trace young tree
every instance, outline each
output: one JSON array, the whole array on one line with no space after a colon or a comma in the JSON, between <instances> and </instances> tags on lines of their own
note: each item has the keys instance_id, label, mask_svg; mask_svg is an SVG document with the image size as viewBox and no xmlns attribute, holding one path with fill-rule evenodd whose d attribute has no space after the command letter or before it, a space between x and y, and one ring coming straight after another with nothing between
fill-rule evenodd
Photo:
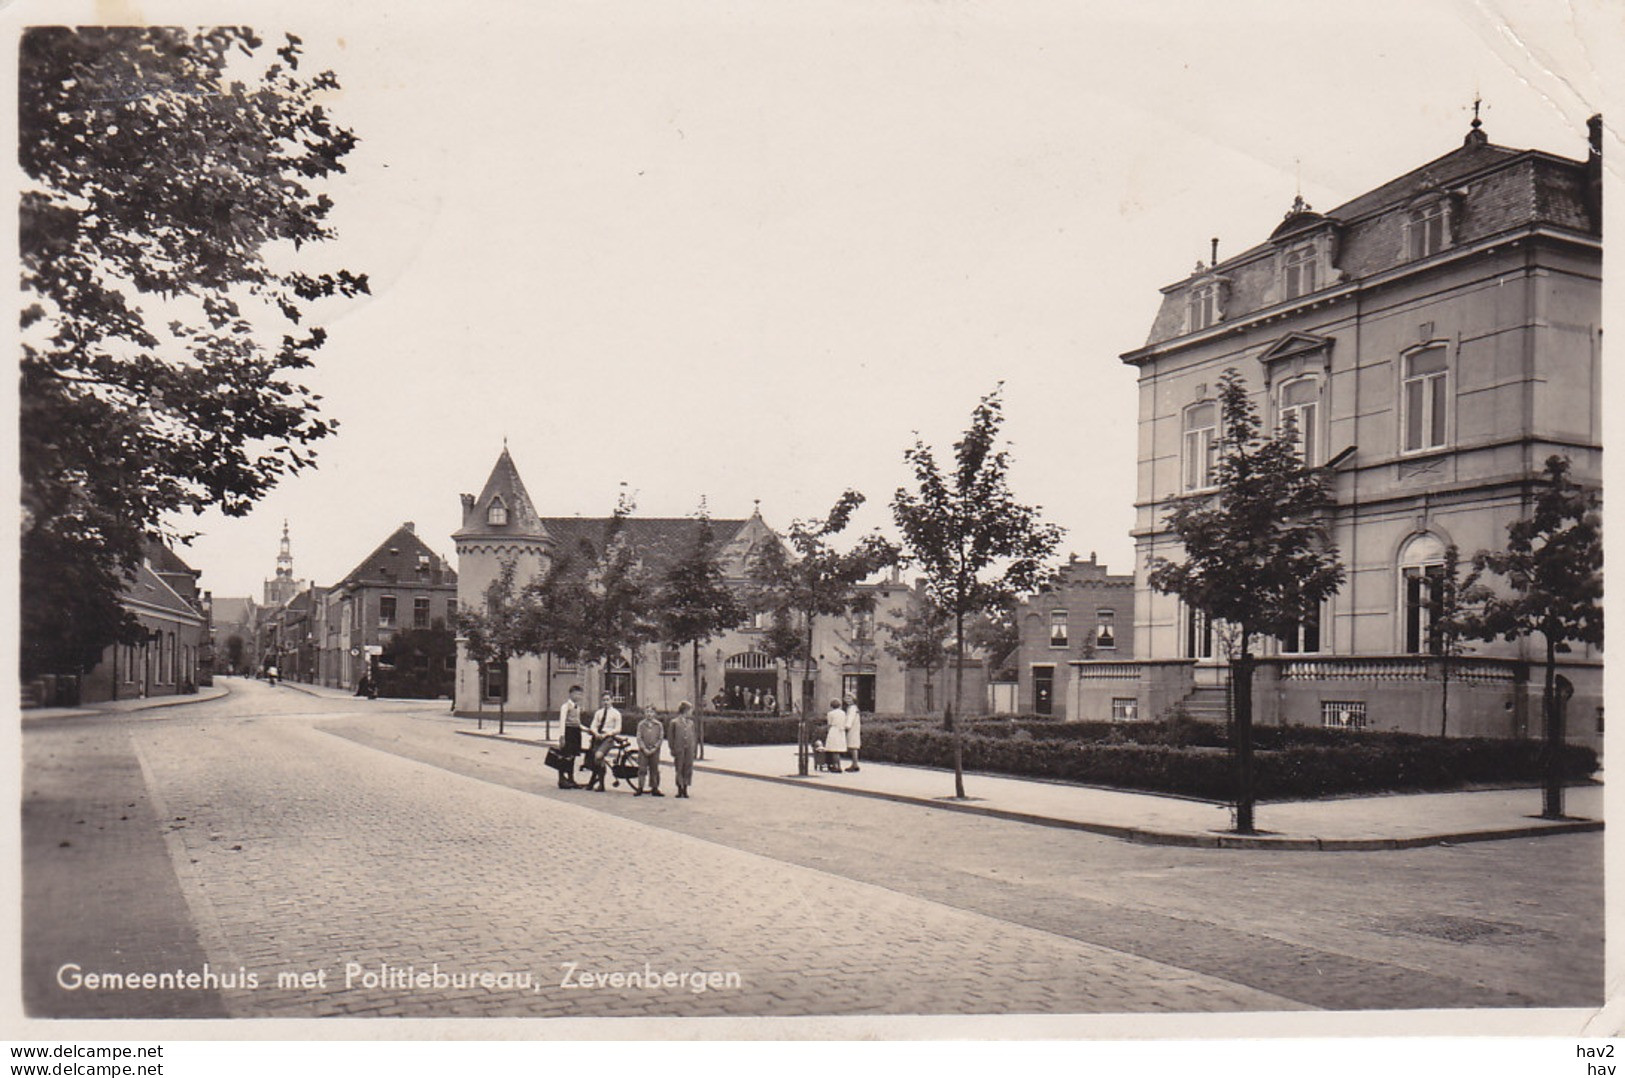
<instances>
[{"instance_id":1,"label":"young tree","mask_svg":"<svg viewBox=\"0 0 1625 1078\"><path fill-rule=\"evenodd\" d=\"M553 706L551 694L554 658L577 665L595 660L596 652L590 628L595 600L588 582L585 566L593 560L590 548L586 552L564 549L550 559L544 572L525 587L525 611L520 630L527 652L545 656L544 685L544 737L551 739Z\"/></svg>"},{"instance_id":2,"label":"young tree","mask_svg":"<svg viewBox=\"0 0 1625 1078\"><path fill-rule=\"evenodd\" d=\"M669 567L660 585L656 601L662 638L673 645L690 644L692 651L692 698L698 719L698 750L703 758L705 705L700 678L699 646L719 633L738 626L748 612L725 580L710 519L702 506L696 520L691 542L681 558Z\"/></svg>"},{"instance_id":3,"label":"young tree","mask_svg":"<svg viewBox=\"0 0 1625 1078\"><path fill-rule=\"evenodd\" d=\"M597 562L588 575L582 649L603 666L606 690L609 676L616 660L627 655L635 671L642 647L658 638L659 628L654 609L655 586L628 531L627 523L636 507L632 495L622 492L609 522Z\"/></svg>"},{"instance_id":4,"label":"young tree","mask_svg":"<svg viewBox=\"0 0 1625 1078\"><path fill-rule=\"evenodd\" d=\"M501 562L499 573L485 589L483 605L478 610L461 609L458 613L458 627L465 641L466 654L479 665L482 697L488 670L502 669L504 680L499 701L499 733L505 732L505 708L508 692L506 678L508 661L515 656L532 653L533 644L526 631L534 616L526 595L516 587L516 560L508 557Z\"/></svg>"},{"instance_id":5,"label":"young tree","mask_svg":"<svg viewBox=\"0 0 1625 1078\"><path fill-rule=\"evenodd\" d=\"M808 775L809 738L814 692L813 636L817 617L846 614L859 583L896 560L897 546L875 533L863 537L847 552L836 551L831 540L847 528L853 513L865 500L863 495L850 489L841 495L824 519L791 522L787 548L781 543L763 544L751 566L756 588L754 606L772 613L772 626L768 642L777 657L802 663L803 675L798 743L798 773Z\"/></svg>"},{"instance_id":6,"label":"young tree","mask_svg":"<svg viewBox=\"0 0 1625 1078\"><path fill-rule=\"evenodd\" d=\"M1509 524L1506 551L1477 553L1474 567L1504 577L1513 594L1487 598L1472 631L1478 638L1514 640L1539 632L1546 644L1543 707L1546 735L1546 758L1543 818L1563 818L1562 750L1565 738L1562 701L1558 699L1556 655L1569 652L1573 643L1601 646L1603 639L1601 518L1599 496L1569 479L1570 461L1554 454L1545 461L1545 482L1535 495L1532 515Z\"/></svg>"},{"instance_id":7,"label":"young tree","mask_svg":"<svg viewBox=\"0 0 1625 1078\"><path fill-rule=\"evenodd\" d=\"M1252 642L1260 635L1286 636L1318 614L1322 603L1340 588L1345 574L1329 535L1327 519L1332 504L1327 473L1303 465L1297 432L1290 418L1272 437L1264 437L1257 411L1238 370L1227 369L1218 382L1222 423L1214 493L1183 498L1169 514L1167 522L1183 546L1186 560L1176 563L1160 557L1152 560L1149 581L1154 589L1179 596L1191 609L1223 622L1234 632L1236 644L1230 666L1237 783L1236 830L1244 834L1255 833L1252 767Z\"/></svg>"},{"instance_id":8,"label":"young tree","mask_svg":"<svg viewBox=\"0 0 1625 1078\"><path fill-rule=\"evenodd\" d=\"M272 58L251 29L45 26L25 29L19 55L20 162L26 175L20 209L20 256L24 297L20 390L22 667L24 674L88 668L108 643L129 638L134 624L119 606L120 591L169 513L213 507L240 516L281 479L312 464L312 444L333 430L317 413L317 396L287 376L310 365L325 332L297 328L314 302L368 291L365 277L307 266L298 252L333 236L324 184L357 142L351 131L334 125L321 100L339 88L333 74L300 75L301 42L290 34Z\"/></svg>"},{"instance_id":9,"label":"young tree","mask_svg":"<svg viewBox=\"0 0 1625 1078\"><path fill-rule=\"evenodd\" d=\"M1470 563L1464 567L1457 547L1451 543L1445 550L1443 563L1429 581L1429 650L1439 658L1441 690L1441 738L1447 735L1449 690L1455 660L1469 650L1466 642L1476 621L1475 605L1481 603L1486 596L1478 584L1482 570Z\"/></svg>"},{"instance_id":10,"label":"young tree","mask_svg":"<svg viewBox=\"0 0 1625 1078\"><path fill-rule=\"evenodd\" d=\"M908 559L924 571L928 598L952 619L954 648L954 693L951 713L956 797L964 799L962 710L966 620L1035 587L1045 575L1045 563L1060 542L1062 529L1039 520L1039 507L1018 503L1008 485L1009 452L996 447L1002 422L1002 383L973 410L971 424L954 447L954 467L945 474L931 450L918 439L903 457L914 470L917 490L898 489L892 503L894 518L902 534Z\"/></svg>"},{"instance_id":11,"label":"young tree","mask_svg":"<svg viewBox=\"0 0 1625 1078\"><path fill-rule=\"evenodd\" d=\"M892 638L884 645L887 652L902 663L906 669L919 669L925 672L929 708L934 706L936 678L954 655L951 616L927 596L910 599L902 624L888 624L884 630Z\"/></svg>"}]
</instances>

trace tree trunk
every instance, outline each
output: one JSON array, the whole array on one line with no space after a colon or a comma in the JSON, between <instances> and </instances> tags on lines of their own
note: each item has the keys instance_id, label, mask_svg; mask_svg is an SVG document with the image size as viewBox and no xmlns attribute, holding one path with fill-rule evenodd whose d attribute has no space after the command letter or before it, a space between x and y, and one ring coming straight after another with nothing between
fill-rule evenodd
<instances>
[{"instance_id":1,"label":"tree trunk","mask_svg":"<svg viewBox=\"0 0 1625 1078\"><path fill-rule=\"evenodd\" d=\"M955 784L955 797L962 800L966 798L963 770L962 692L963 682L963 614L956 611L955 668L954 696L950 719L952 729Z\"/></svg>"},{"instance_id":2,"label":"tree trunk","mask_svg":"<svg viewBox=\"0 0 1625 1078\"><path fill-rule=\"evenodd\" d=\"M545 658L544 673L544 740L552 741L551 728L551 723L553 719L553 711L551 704L552 652L548 651ZM561 729L561 739L564 734Z\"/></svg>"},{"instance_id":3,"label":"tree trunk","mask_svg":"<svg viewBox=\"0 0 1625 1078\"><path fill-rule=\"evenodd\" d=\"M500 661L504 676L499 697L499 735L505 734L505 707L508 696L508 683L511 672L507 667L507 658L503 657Z\"/></svg>"},{"instance_id":4,"label":"tree trunk","mask_svg":"<svg viewBox=\"0 0 1625 1078\"><path fill-rule=\"evenodd\" d=\"M1252 670L1249 635L1243 630L1239 656L1232 664L1231 676L1233 685L1236 768L1236 830L1238 834L1255 834L1252 744Z\"/></svg>"},{"instance_id":5,"label":"tree trunk","mask_svg":"<svg viewBox=\"0 0 1625 1078\"><path fill-rule=\"evenodd\" d=\"M1555 673L1555 637L1549 630L1543 634L1546 644L1545 682L1543 695L1546 732L1543 818L1560 819L1564 817L1564 798L1562 764L1564 737L1562 709L1556 698Z\"/></svg>"},{"instance_id":6,"label":"tree trunk","mask_svg":"<svg viewBox=\"0 0 1625 1078\"><path fill-rule=\"evenodd\" d=\"M1449 685L1450 677L1450 664L1449 655L1441 656L1441 738L1447 737Z\"/></svg>"},{"instance_id":7,"label":"tree trunk","mask_svg":"<svg viewBox=\"0 0 1625 1078\"><path fill-rule=\"evenodd\" d=\"M810 612L807 618L807 639L802 686L802 700L801 717L798 726L798 775L805 778L809 773L809 762L810 746L809 737L812 718L811 707L815 688L812 662L813 640L813 622Z\"/></svg>"},{"instance_id":8,"label":"tree trunk","mask_svg":"<svg viewBox=\"0 0 1625 1078\"><path fill-rule=\"evenodd\" d=\"M691 641L692 651L692 679L696 732L696 758L704 760L704 704L700 682L699 640Z\"/></svg>"}]
</instances>

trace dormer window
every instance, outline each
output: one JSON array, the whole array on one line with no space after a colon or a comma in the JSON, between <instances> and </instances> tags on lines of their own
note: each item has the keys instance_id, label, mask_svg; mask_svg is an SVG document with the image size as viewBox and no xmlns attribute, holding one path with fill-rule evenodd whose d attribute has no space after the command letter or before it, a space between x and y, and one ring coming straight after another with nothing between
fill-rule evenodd
<instances>
[{"instance_id":1,"label":"dormer window","mask_svg":"<svg viewBox=\"0 0 1625 1078\"><path fill-rule=\"evenodd\" d=\"M1428 257L1444 249L1449 241L1447 207L1443 198L1411 209L1407 222L1409 255L1412 260Z\"/></svg>"},{"instance_id":2,"label":"dormer window","mask_svg":"<svg viewBox=\"0 0 1625 1078\"><path fill-rule=\"evenodd\" d=\"M1190 328L1192 332L1210 327L1219 321L1219 287L1216 281L1195 287L1190 294Z\"/></svg>"},{"instance_id":3,"label":"dormer window","mask_svg":"<svg viewBox=\"0 0 1625 1078\"><path fill-rule=\"evenodd\" d=\"M1316 250L1312 244L1305 244L1292 249L1284 256L1283 267L1284 298L1291 299L1306 295L1316 290L1317 285L1316 268Z\"/></svg>"},{"instance_id":4,"label":"dormer window","mask_svg":"<svg viewBox=\"0 0 1625 1078\"><path fill-rule=\"evenodd\" d=\"M495 526L507 525L508 521L508 513L507 508L499 496L493 499L488 509L487 518L487 524Z\"/></svg>"}]
</instances>

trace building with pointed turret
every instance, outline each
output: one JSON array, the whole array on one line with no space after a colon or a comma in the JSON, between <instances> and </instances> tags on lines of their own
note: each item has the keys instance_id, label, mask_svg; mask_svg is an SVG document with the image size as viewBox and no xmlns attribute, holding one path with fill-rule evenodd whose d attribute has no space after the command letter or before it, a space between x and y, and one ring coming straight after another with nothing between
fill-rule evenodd
<instances>
[{"instance_id":1,"label":"building with pointed turret","mask_svg":"<svg viewBox=\"0 0 1625 1078\"><path fill-rule=\"evenodd\" d=\"M1542 712L1529 641L1480 643L1456 661L1445 715L1435 619L1446 551L1504 550L1509 522L1528 516L1548 456L1566 455L1576 481L1596 489L1601 482L1601 118L1591 120L1589 154L1581 160L1491 144L1476 117L1460 147L1324 213L1298 199L1265 240L1167 285L1147 343L1121 357L1137 370L1140 395L1134 623L1137 663L1082 663L1102 699L1130 701L1141 718L1224 709L1224 628L1146 583L1151 560L1181 556L1166 517L1176 502L1213 491L1221 417L1215 393L1224 370L1239 369L1269 430L1293 417L1306 463L1330 469L1335 500L1331 532L1348 572L1343 589L1287 638L1268 642L1254 682L1257 721L1518 738L1537 734ZM1571 737L1595 740L1601 728L1600 654L1579 647L1563 661L1575 689L1567 723Z\"/></svg>"},{"instance_id":2,"label":"building with pointed turret","mask_svg":"<svg viewBox=\"0 0 1625 1078\"><path fill-rule=\"evenodd\" d=\"M543 576L555 559L569 555L589 565L598 559L611 532L612 518L541 517L505 446L479 494L462 494L462 525L455 533L459 604L477 610L506 560L514 561L518 587ZM547 655L513 657L504 667L474 663L459 643L455 710L464 715L494 709L501 700L509 717L555 715L571 684L582 684L592 701L606 688L620 704L671 710L694 693L693 649L656 644L604 668L582 669ZM864 587L865 596L848 616L822 619L815 625L819 711L829 698L851 691L867 711L904 712L909 681L899 663L886 654L876 624L901 615L909 588L894 578ZM699 652L699 682L706 700L731 711L788 711L795 680L765 652L766 618L755 617L707 642ZM630 517L620 524L644 569L658 579L693 542L696 519ZM763 520L758 509L750 517L710 520L725 579L743 592L749 585L749 566L761 544L783 542Z\"/></svg>"}]
</instances>

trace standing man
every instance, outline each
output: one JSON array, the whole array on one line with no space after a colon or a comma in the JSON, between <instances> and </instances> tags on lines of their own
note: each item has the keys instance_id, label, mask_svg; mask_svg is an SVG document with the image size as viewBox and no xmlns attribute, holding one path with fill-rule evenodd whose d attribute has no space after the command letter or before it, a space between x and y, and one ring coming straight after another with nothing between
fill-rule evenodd
<instances>
[{"instance_id":1,"label":"standing man","mask_svg":"<svg viewBox=\"0 0 1625 1078\"><path fill-rule=\"evenodd\" d=\"M685 701L679 704L677 715L672 719L669 739L673 756L678 798L689 798L688 788L691 784L697 739L697 730L692 714L692 703Z\"/></svg>"},{"instance_id":2,"label":"standing man","mask_svg":"<svg viewBox=\"0 0 1625 1078\"><path fill-rule=\"evenodd\" d=\"M588 765L591 772L587 790L605 791L604 782L607 769L606 759L610 742L622 733L622 714L614 707L612 694L606 691L601 694L601 707L594 713L590 726L592 742L588 757Z\"/></svg>"},{"instance_id":3,"label":"standing man","mask_svg":"<svg viewBox=\"0 0 1625 1078\"><path fill-rule=\"evenodd\" d=\"M566 766L559 769L559 787L563 789L578 788L580 784L575 779L577 760L582 750L582 687L578 684L570 686L567 699L561 707L559 715L561 723L562 737L560 750L566 761Z\"/></svg>"},{"instance_id":4,"label":"standing man","mask_svg":"<svg viewBox=\"0 0 1625 1078\"><path fill-rule=\"evenodd\" d=\"M855 696L849 693L844 696L845 711L847 716L846 729L846 755L850 765L845 769L850 772L859 772L858 756L861 745L861 712Z\"/></svg>"},{"instance_id":5,"label":"standing man","mask_svg":"<svg viewBox=\"0 0 1625 1078\"><path fill-rule=\"evenodd\" d=\"M640 796L646 791L656 798L664 796L659 789L660 777L660 760L664 731L662 724L655 712L651 709L645 713L637 727L637 745L639 753L639 772L635 796Z\"/></svg>"}]
</instances>

